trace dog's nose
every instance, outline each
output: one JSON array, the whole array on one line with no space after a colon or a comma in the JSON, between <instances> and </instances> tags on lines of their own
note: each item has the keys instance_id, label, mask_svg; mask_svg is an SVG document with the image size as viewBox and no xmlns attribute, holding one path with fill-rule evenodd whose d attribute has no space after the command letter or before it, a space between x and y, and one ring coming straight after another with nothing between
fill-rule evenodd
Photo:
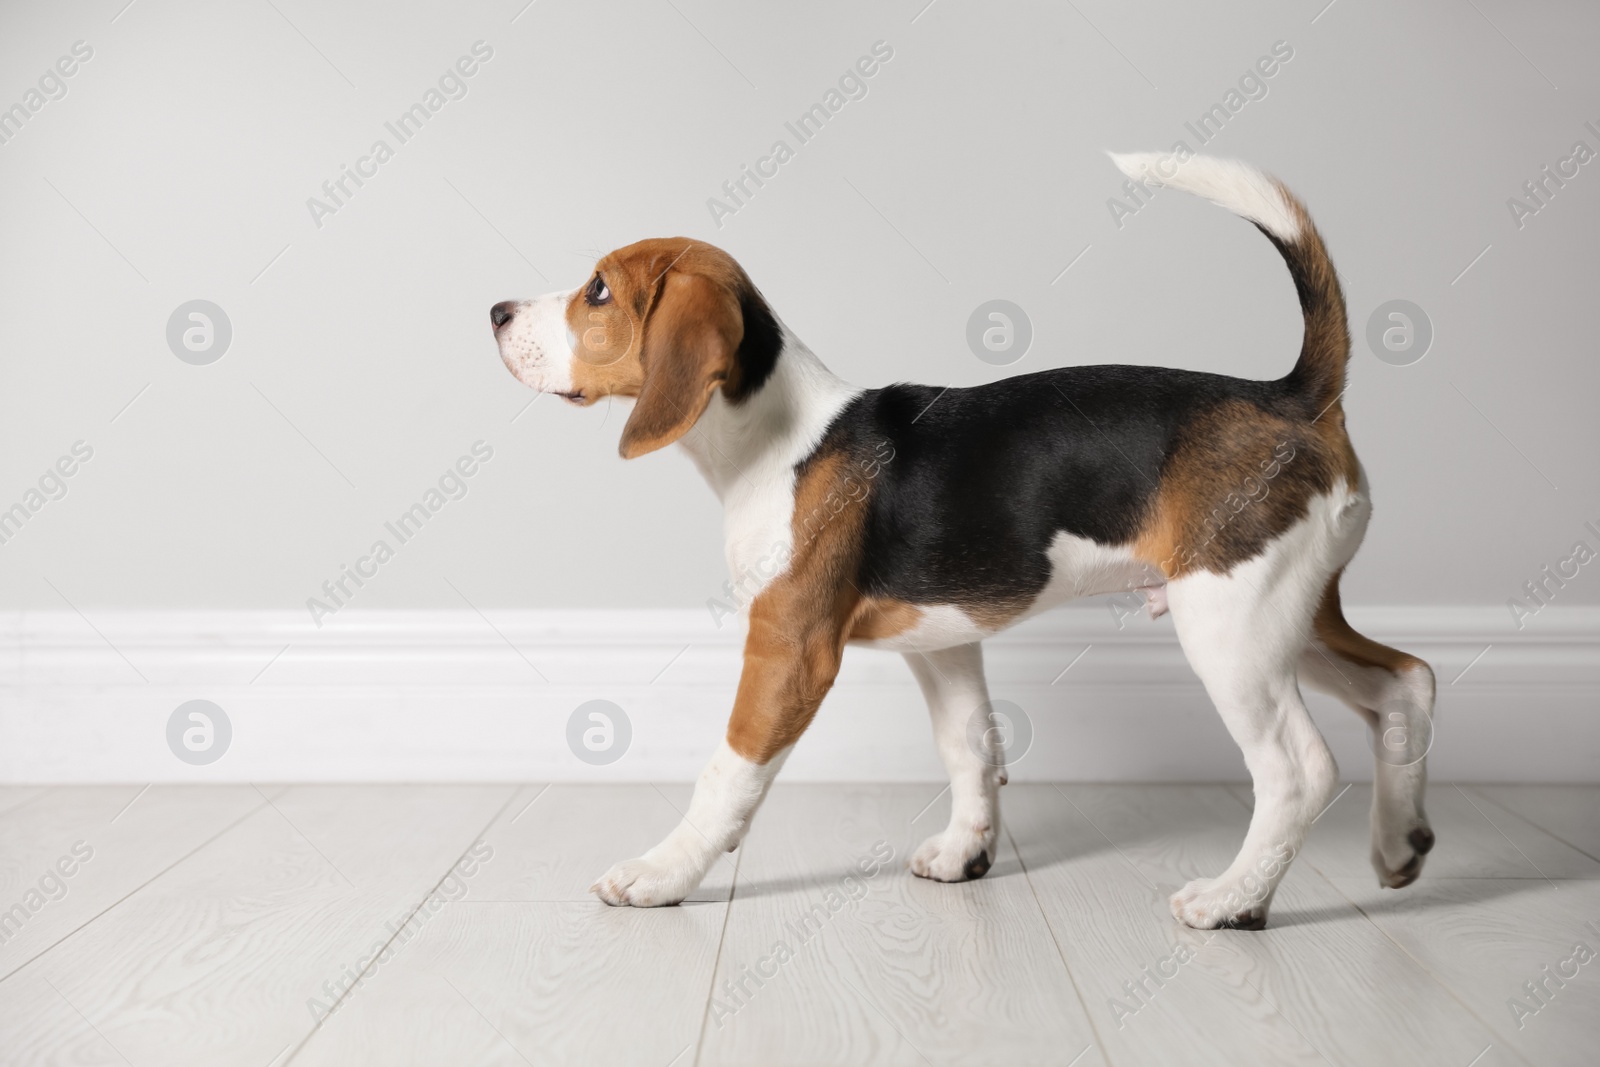
<instances>
[{"instance_id":1,"label":"dog's nose","mask_svg":"<svg viewBox=\"0 0 1600 1067\"><path fill-rule=\"evenodd\" d=\"M503 301L492 305L490 312L490 317L493 329L496 331L513 317L516 307L516 301Z\"/></svg>"}]
</instances>

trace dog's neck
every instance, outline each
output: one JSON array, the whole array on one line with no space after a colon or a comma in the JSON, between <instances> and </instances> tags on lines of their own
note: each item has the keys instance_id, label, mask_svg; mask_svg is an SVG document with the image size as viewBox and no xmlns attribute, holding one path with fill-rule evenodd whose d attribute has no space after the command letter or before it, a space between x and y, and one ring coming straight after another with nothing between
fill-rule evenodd
<instances>
[{"instance_id":1,"label":"dog's neck","mask_svg":"<svg viewBox=\"0 0 1600 1067\"><path fill-rule=\"evenodd\" d=\"M791 468L811 453L840 409L859 391L833 374L786 326L782 326L782 347L771 375L759 390L739 404L730 403L719 390L696 425L679 441L720 499L726 501L777 473L776 468Z\"/></svg>"}]
</instances>

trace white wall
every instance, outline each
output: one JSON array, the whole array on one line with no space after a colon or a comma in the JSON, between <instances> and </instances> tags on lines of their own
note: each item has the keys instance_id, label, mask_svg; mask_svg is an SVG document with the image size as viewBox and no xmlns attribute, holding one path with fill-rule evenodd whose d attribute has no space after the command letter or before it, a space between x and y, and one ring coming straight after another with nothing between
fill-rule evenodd
<instances>
[{"instance_id":1,"label":"white wall","mask_svg":"<svg viewBox=\"0 0 1600 1067\"><path fill-rule=\"evenodd\" d=\"M1436 325L1434 349L1413 367L1383 365L1357 340L1349 424L1376 486L1378 515L1346 588L1352 602L1500 604L1600 517L1593 399L1600 381L1590 319L1600 227L1600 165L1588 167L1519 232L1504 202L1580 137L1599 150L1600 79L1589 53L1600 19L1593 5L1481 3L1516 48L1468 5L1336 5L1312 23L1322 3L998 5L894 4L537 3L513 23L520 1L440 5L139 3L122 14L102 5L6 5L0 37L0 100L10 103L78 39L95 54L0 153L6 236L0 251L0 499L9 504L79 438L95 457L0 553L0 601L23 608L62 608L46 577L78 606L297 608L477 439L497 450L471 491L361 593L361 607L460 607L446 577L481 606L694 607L724 580L714 500L674 451L625 465L613 451L622 414L536 404L497 361L485 318L490 302L580 282L596 252L646 236L684 233L721 243L740 258L788 322L843 376L869 386L896 380L973 384L1008 373L975 360L962 339L970 310L996 295L1021 303L1037 327L1033 350L1014 370L1121 360L1274 377L1292 365L1301 325L1285 270L1254 229L1205 204L1168 194L1116 229L1106 205L1122 180L1099 150L1165 147L1280 39L1295 53L1211 146L1275 170L1310 203L1343 272L1358 339L1373 308L1395 296L1420 303ZM869 89L719 230L707 202L880 39L895 49ZM222 305L235 329L228 354L206 368L178 362L163 337L172 309L195 297ZM480 39L494 55L408 145L383 129ZM396 155L319 231L305 201L383 136ZM1563 592L1572 604L1600 604L1600 576Z\"/></svg>"},{"instance_id":2,"label":"white wall","mask_svg":"<svg viewBox=\"0 0 1600 1067\"><path fill-rule=\"evenodd\" d=\"M0 509L18 501L80 439L94 455L0 550L0 605L90 625L116 611L305 613L306 603L477 440L495 457L354 600L360 610L701 609L725 579L715 501L675 450L624 464L614 452L624 412L536 402L499 364L485 319L491 302L579 283L598 252L647 236L691 234L732 250L789 324L850 381L974 384L1014 372L1100 362L1167 364L1264 378L1285 373L1299 347L1300 319L1283 265L1255 229L1206 204L1168 193L1117 226L1108 207L1122 181L1100 150L1167 148L1280 40L1294 53L1205 149L1252 160L1282 176L1310 204L1343 274L1356 344L1346 409L1378 502L1369 538L1345 580L1347 604L1412 608L1471 607L1515 638L1507 600L1600 522L1594 400L1600 381L1592 324L1600 218L1600 163L1588 164L1519 228L1506 202L1580 140L1600 152L1599 8L1575 3L1133 3L738 4L721 2L344 4L102 0L0 8L0 107L16 102L79 40L94 53L0 150ZM980 363L963 340L968 314L994 296L1022 304L1036 329L1032 351L1011 369ZM1380 363L1364 342L1369 315L1396 297L1425 308L1436 335L1427 357L1409 367ZM219 362L193 367L168 350L168 317L193 298L222 306L234 337ZM814 140L799 147L785 128L879 40L895 53ZM480 40L493 55L407 144L384 129ZM719 227L706 202L781 137L796 157ZM395 154L319 228L306 202L382 137ZM1600 565L1560 589L1558 607L1600 605Z\"/></svg>"}]
</instances>

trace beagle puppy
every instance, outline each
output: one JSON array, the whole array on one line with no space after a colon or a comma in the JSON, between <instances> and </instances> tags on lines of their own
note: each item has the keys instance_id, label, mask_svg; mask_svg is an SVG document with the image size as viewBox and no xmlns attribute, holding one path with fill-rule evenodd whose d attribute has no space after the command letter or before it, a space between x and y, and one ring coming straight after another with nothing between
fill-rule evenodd
<instances>
[{"instance_id":1,"label":"beagle puppy","mask_svg":"<svg viewBox=\"0 0 1600 1067\"><path fill-rule=\"evenodd\" d=\"M1298 292L1306 330L1297 362L1285 377L1267 382L1145 366L1064 366L969 388L853 387L836 377L778 318L740 266L725 252L692 238L648 239L605 255L579 289L493 305L490 319L503 363L524 384L585 406L609 395L636 399L619 441L625 459L678 443L725 505L727 562L737 587L751 591L743 668L725 737L699 779L686 817L659 845L606 871L592 888L607 904L650 907L683 901L722 851L737 847L779 769L830 690L847 644L902 652L926 697L952 794L951 822L910 857L914 874L946 883L982 877L996 858L1004 758L994 747L980 642L1017 622L1075 597L1146 590L1153 610L1170 610L1184 651L1243 753L1257 800L1242 850L1227 871L1189 883L1170 898L1173 915L1193 928L1261 928L1283 873L1338 783L1335 762L1300 698L1301 682L1335 694L1388 737L1430 737L1435 678L1427 663L1357 634L1341 615L1338 578L1360 544L1371 512L1366 479L1347 436L1341 404L1349 344L1342 291L1322 240L1301 203L1277 180L1237 161L1147 153L1111 157L1135 181L1193 191L1253 222L1283 255ZM1370 856L1382 884L1398 888L1415 880L1434 838L1423 809L1423 755L1380 748L1376 764Z\"/></svg>"}]
</instances>

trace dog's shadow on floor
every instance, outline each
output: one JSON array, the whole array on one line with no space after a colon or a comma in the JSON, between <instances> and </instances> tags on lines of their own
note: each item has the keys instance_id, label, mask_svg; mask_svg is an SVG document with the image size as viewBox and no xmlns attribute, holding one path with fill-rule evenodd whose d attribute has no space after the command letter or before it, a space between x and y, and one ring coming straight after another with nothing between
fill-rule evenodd
<instances>
[{"instance_id":1,"label":"dog's shadow on floor","mask_svg":"<svg viewBox=\"0 0 1600 1067\"><path fill-rule=\"evenodd\" d=\"M802 895L803 907L809 909L813 903L823 902L830 888L837 890L850 900L862 896L861 886L865 885L870 893L882 893L881 887L896 879L905 879L908 885L919 883L934 886L941 884L915 876L898 856L869 877L863 877L860 871L850 866L842 866L805 875L776 878L752 879L741 874L734 892L735 900L761 899L796 894ZM1023 867L1014 855L1009 855L993 866L982 879L950 885L984 886L997 880L1023 876Z\"/></svg>"},{"instance_id":2,"label":"dog's shadow on floor","mask_svg":"<svg viewBox=\"0 0 1600 1067\"><path fill-rule=\"evenodd\" d=\"M980 880L946 886L920 879L902 865L892 865L866 880L847 865L805 876L739 880L733 899L742 901L791 897L796 917L844 899L839 911L850 908L863 898L862 883L873 900L891 899L900 906L927 906L928 900L918 888L962 894L959 899L967 899L972 892L985 892L994 883L1023 878L1028 872L1014 855L1007 855ZM1354 909L1380 923L1424 914L1447 907L1480 905L1536 891L1548 884L1538 879L1450 879L1448 901L1427 893L1426 872L1414 891L1384 890L1374 899L1363 899L1354 905L1343 897L1312 907L1286 905L1280 900L1271 910L1267 932L1348 922ZM1187 880L1157 878L1156 890L1163 900ZM1322 874L1307 870L1300 876L1321 880ZM890 880L903 880L903 885L884 891ZM840 896L829 898L829 890L836 890Z\"/></svg>"},{"instance_id":3,"label":"dog's shadow on floor","mask_svg":"<svg viewBox=\"0 0 1600 1067\"><path fill-rule=\"evenodd\" d=\"M1244 835L1247 812L1238 826L1199 825L1171 828L1151 827L1130 833L1115 845L1101 835L1084 841L1080 818L1068 808L1056 817L1029 825L1027 836L1014 839L1025 855L1037 857L1025 866L1008 838L998 861L981 880L944 886L915 877L905 864L914 840L868 878L851 864L838 864L796 875L771 878L738 877L735 900L756 900L792 896L798 914L840 899L829 895L831 889L844 898L846 908L866 894L913 907L928 905L923 890L980 893L999 891L988 887L1093 859L1113 857L1149 889L1150 882L1162 900L1204 871L1189 872L1152 858L1158 848L1168 860L1211 853L1220 838L1233 848ZM1294 881L1317 880L1322 901L1315 906L1291 905L1280 896L1270 914L1268 930L1284 930L1348 921L1354 911L1376 920L1401 919L1446 907L1479 905L1535 891L1549 883L1538 879L1439 879L1449 884L1444 899L1432 892L1427 869L1413 888L1389 890L1353 902L1301 858L1289 877ZM1060 841L1081 840L1084 847L1062 851ZM1031 892L1049 892L1034 879Z\"/></svg>"}]
</instances>

